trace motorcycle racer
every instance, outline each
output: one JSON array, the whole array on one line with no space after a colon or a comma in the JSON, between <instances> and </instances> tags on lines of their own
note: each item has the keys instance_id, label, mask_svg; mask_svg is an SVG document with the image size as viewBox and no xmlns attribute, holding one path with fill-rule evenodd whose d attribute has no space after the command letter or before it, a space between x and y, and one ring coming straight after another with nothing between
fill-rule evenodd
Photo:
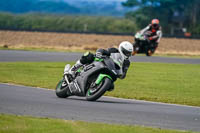
<instances>
[{"instance_id":1,"label":"motorcycle racer","mask_svg":"<svg viewBox=\"0 0 200 133\"><path fill-rule=\"evenodd\" d=\"M121 42L118 49L116 48L108 48L107 50L103 49L98 49L95 54L91 53L92 52L87 52L68 70L64 70L64 74L68 74L72 75L73 78L75 76L75 72L81 67L86 64L89 64L93 62L96 56L97 59L98 58L102 58L104 56L110 56L112 52L113 53L120 53L123 59L122 64L123 64L122 69L123 67L123 73L119 78L123 79L124 77L125 79L126 75L128 69L130 65L129 57L130 57L133 51L133 46L130 42L126 41L122 41L124 42Z\"/></svg>"},{"instance_id":2,"label":"motorcycle racer","mask_svg":"<svg viewBox=\"0 0 200 133\"><path fill-rule=\"evenodd\" d=\"M157 48L159 43L162 36L162 31L159 20L158 19L154 19L150 22L152 23L150 24L139 32L141 35L145 35L144 34L148 35L148 41L151 46L152 46L152 50L151 51L147 51L152 53L148 53L150 54L154 53L156 49ZM139 41L136 37L135 39L135 41L137 44L140 40ZM133 55L135 54L134 52Z\"/></svg>"}]
</instances>

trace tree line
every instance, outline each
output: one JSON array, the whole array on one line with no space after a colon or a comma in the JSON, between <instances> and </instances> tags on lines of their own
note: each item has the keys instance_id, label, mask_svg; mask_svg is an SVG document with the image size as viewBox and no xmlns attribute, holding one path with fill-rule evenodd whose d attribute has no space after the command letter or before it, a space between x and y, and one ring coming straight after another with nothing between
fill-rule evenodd
<instances>
[{"instance_id":1,"label":"tree line","mask_svg":"<svg viewBox=\"0 0 200 133\"><path fill-rule=\"evenodd\" d=\"M152 18L159 18L163 29L164 35L177 35L176 30L182 30L183 28L187 28L187 32L189 32L193 35L200 35L200 16L196 15L196 17L179 17L173 15L167 17L167 15L160 16L158 11L152 15L151 15L153 11L149 12L146 10L142 10L142 8L132 12L127 13L125 18L106 17L100 16L102 17L88 16L75 16L53 15L41 14L37 13L31 14L20 14L0 13L0 29L9 30L14 30L37 31L43 31L66 32L78 32L101 33L109 33L130 34L134 34L139 30L143 28L148 24L149 24ZM143 7L149 9L149 7ZM193 20L188 19L190 18Z\"/></svg>"},{"instance_id":2,"label":"tree line","mask_svg":"<svg viewBox=\"0 0 200 133\"><path fill-rule=\"evenodd\" d=\"M0 29L11 30L17 30L38 31L46 31L67 32L91 32L98 33L96 32L105 33L134 33L138 30L137 26L134 21L127 19L123 18L105 17L101 17L81 16L67 16L55 15L35 14L29 14L17 15L6 13L0 13Z\"/></svg>"}]
</instances>

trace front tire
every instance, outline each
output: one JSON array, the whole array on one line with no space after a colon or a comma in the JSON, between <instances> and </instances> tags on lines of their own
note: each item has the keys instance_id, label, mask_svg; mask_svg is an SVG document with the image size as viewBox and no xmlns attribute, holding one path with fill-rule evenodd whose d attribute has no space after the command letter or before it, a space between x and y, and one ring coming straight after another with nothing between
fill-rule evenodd
<instances>
[{"instance_id":1,"label":"front tire","mask_svg":"<svg viewBox=\"0 0 200 133\"><path fill-rule=\"evenodd\" d=\"M61 98L65 98L69 96L69 95L68 92L69 94L69 89L67 83L66 86L62 86L62 85L64 81L64 79L63 79L59 81L56 87L55 94L56 92L57 97Z\"/></svg>"},{"instance_id":2,"label":"front tire","mask_svg":"<svg viewBox=\"0 0 200 133\"><path fill-rule=\"evenodd\" d=\"M96 87L100 88L94 93L91 93L91 90L94 89L90 87L87 92L86 95L86 100L91 101L95 101L103 95L110 87L112 83L112 81L108 78L104 78L102 82L98 85Z\"/></svg>"}]
</instances>

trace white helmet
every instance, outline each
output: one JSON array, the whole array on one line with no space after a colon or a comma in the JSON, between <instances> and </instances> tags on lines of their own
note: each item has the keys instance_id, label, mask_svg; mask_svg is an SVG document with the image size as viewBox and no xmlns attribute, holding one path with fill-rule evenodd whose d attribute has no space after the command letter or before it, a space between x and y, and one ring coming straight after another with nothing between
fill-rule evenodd
<instances>
[{"instance_id":1,"label":"white helmet","mask_svg":"<svg viewBox=\"0 0 200 133\"><path fill-rule=\"evenodd\" d=\"M120 43L119 47L119 51L122 56L124 59L128 59L132 54L133 50L133 46L130 42L126 41L124 41Z\"/></svg>"}]
</instances>

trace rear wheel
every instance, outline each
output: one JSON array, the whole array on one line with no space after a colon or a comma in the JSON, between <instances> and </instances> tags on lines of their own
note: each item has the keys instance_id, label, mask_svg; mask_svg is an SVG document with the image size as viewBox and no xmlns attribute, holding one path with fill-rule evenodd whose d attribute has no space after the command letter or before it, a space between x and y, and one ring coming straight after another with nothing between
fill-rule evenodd
<instances>
[{"instance_id":1,"label":"rear wheel","mask_svg":"<svg viewBox=\"0 0 200 133\"><path fill-rule=\"evenodd\" d=\"M92 82L88 90L87 91L86 96L86 100L91 101L95 101L99 98L110 88L112 81L108 78L104 78L101 83L97 85L95 82L95 80Z\"/></svg>"},{"instance_id":2,"label":"rear wheel","mask_svg":"<svg viewBox=\"0 0 200 133\"><path fill-rule=\"evenodd\" d=\"M65 83L64 79L63 79L59 81L56 87L56 91L55 91L57 96L60 98L65 98L69 96L70 96L69 91L69 89L67 83Z\"/></svg>"},{"instance_id":3,"label":"rear wheel","mask_svg":"<svg viewBox=\"0 0 200 133\"><path fill-rule=\"evenodd\" d=\"M152 56L152 54L153 54L151 50L149 50L146 52L146 56Z\"/></svg>"}]
</instances>

